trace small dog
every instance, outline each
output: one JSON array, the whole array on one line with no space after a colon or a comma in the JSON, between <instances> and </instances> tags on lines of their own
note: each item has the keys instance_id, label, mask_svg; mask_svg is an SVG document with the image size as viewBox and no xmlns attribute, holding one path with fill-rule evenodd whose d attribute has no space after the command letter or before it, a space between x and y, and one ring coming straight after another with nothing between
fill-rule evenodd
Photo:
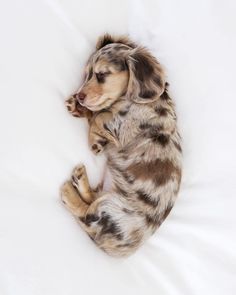
<instances>
[{"instance_id":1,"label":"small dog","mask_svg":"<svg viewBox=\"0 0 236 295\"><path fill-rule=\"evenodd\" d=\"M89 185L84 165L77 166L74 170L71 179L64 184L61 190L62 201L77 219L82 227L96 244L108 254L114 256L127 256L131 254L158 228L168 215L174 204L179 190L181 178L181 159L182 153L179 134L177 128L174 105L168 94L168 87L162 67L146 48L138 46L126 37L113 37L107 34L98 40L95 53L89 58L85 71L85 80L79 91L65 102L69 111L75 117L87 117L90 126L89 135L89 144L94 153L98 154L104 151L107 158L107 168L112 178L112 187L106 192L101 184L97 189L92 189Z\"/></svg>"}]
</instances>

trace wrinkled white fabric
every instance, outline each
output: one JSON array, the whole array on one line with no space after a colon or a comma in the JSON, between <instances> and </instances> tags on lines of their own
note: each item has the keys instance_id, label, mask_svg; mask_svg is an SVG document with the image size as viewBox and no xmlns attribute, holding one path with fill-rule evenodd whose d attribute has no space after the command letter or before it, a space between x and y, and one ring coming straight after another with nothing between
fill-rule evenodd
<instances>
[{"instance_id":1,"label":"wrinkled white fabric","mask_svg":"<svg viewBox=\"0 0 236 295\"><path fill-rule=\"evenodd\" d=\"M236 123L235 110L236 26L235 13L236 5L234 1L188 0L143 1L139 0L128 1L22 0L0 0L0 11L0 187L0 295L10 295L135 294L162 295L235 294L236 290L236 216L235 212L236 200L236 140L235 135ZM79 85L85 60L93 50L97 36L106 31L119 34L128 33L137 41L149 47L165 66L170 84L170 92L176 103L180 129L183 137L184 167L182 187L175 207L160 229L136 254L127 259L113 259L97 249L60 202L59 189L77 163L85 162L91 183L95 185L103 174L104 158L93 156L87 146L87 122L71 117L64 108L64 101Z\"/></svg>"}]
</instances>

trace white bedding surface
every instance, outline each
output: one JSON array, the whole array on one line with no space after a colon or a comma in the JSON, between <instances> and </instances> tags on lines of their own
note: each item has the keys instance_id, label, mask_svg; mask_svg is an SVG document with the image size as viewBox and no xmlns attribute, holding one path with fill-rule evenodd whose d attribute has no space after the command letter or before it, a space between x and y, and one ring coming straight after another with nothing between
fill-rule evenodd
<instances>
[{"instance_id":1,"label":"white bedding surface","mask_svg":"<svg viewBox=\"0 0 236 295\"><path fill-rule=\"evenodd\" d=\"M142 1L96 1L88 0L84 3L74 0L15 0L5 1L0 2L0 102L0 260L0 295L8 295L141 294L196 295L201 294L232 295L236 294L236 183L236 140L235 136L236 122L235 110L236 26L235 13L236 5L234 1L188 0ZM183 137L184 157L184 169L183 182L177 203L170 215L155 235L135 254L127 259L113 259L97 249L71 216L62 206L59 199L59 187L65 181L76 164L82 162L86 165L91 183L96 185L102 173L104 158L92 156L87 144L87 126L85 120L72 118L65 110L64 101L79 85L85 60L94 48L95 38L104 31L121 34L128 33L137 41L149 47L165 66L170 84L170 92L176 102L180 128Z\"/></svg>"}]
</instances>

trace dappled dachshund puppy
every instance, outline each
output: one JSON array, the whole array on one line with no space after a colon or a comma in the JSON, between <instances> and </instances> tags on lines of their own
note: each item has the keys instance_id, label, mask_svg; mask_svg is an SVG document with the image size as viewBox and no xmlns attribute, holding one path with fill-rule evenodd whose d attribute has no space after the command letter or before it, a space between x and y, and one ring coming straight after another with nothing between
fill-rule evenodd
<instances>
[{"instance_id":1,"label":"dappled dachshund puppy","mask_svg":"<svg viewBox=\"0 0 236 295\"><path fill-rule=\"evenodd\" d=\"M85 80L79 91L66 101L67 109L75 116L88 118L90 128L89 133L89 141L92 151L96 154L104 152L107 158L107 175L111 176L111 186L108 190L101 183L96 189L92 189L89 185L84 165L80 165L75 168L69 181L64 184L61 190L62 201L65 205L78 220L82 227L99 247L112 256L126 256L132 254L161 224L168 215L174 204L179 190L181 178L181 153L180 136L177 129L174 105L168 94L167 85L162 67L146 48L138 46L126 38L114 38L109 35L105 35L98 40L96 50L89 59L85 69L86 75Z\"/></svg>"}]
</instances>

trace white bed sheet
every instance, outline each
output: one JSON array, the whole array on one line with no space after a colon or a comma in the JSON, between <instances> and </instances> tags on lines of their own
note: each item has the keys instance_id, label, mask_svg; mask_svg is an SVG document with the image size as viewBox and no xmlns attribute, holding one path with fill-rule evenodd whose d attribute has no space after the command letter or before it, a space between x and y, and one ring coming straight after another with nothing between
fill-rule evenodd
<instances>
[{"instance_id":1,"label":"white bed sheet","mask_svg":"<svg viewBox=\"0 0 236 295\"><path fill-rule=\"evenodd\" d=\"M1 1L0 18L0 91L1 95L0 124L0 295L11 295L133 294L192 295L198 294L231 295L236 294L236 236L235 232L236 218L235 210L236 202L236 162L235 115L236 21L234 15L236 5L234 1L188 0L143 1L108 1L45 0ZM64 107L64 101L79 85L83 66L94 45L96 37L104 31L121 34L128 33L137 41L147 45L166 67L171 93L176 103L184 149L184 171L182 187L176 205L168 218L155 235L135 254L127 259L113 259L97 249L71 216L62 206L59 199L59 187L66 179L75 165L80 162L85 163L92 184L96 184L101 175L105 159L91 155L87 143L87 126L85 120L78 120L69 116Z\"/></svg>"}]
</instances>

